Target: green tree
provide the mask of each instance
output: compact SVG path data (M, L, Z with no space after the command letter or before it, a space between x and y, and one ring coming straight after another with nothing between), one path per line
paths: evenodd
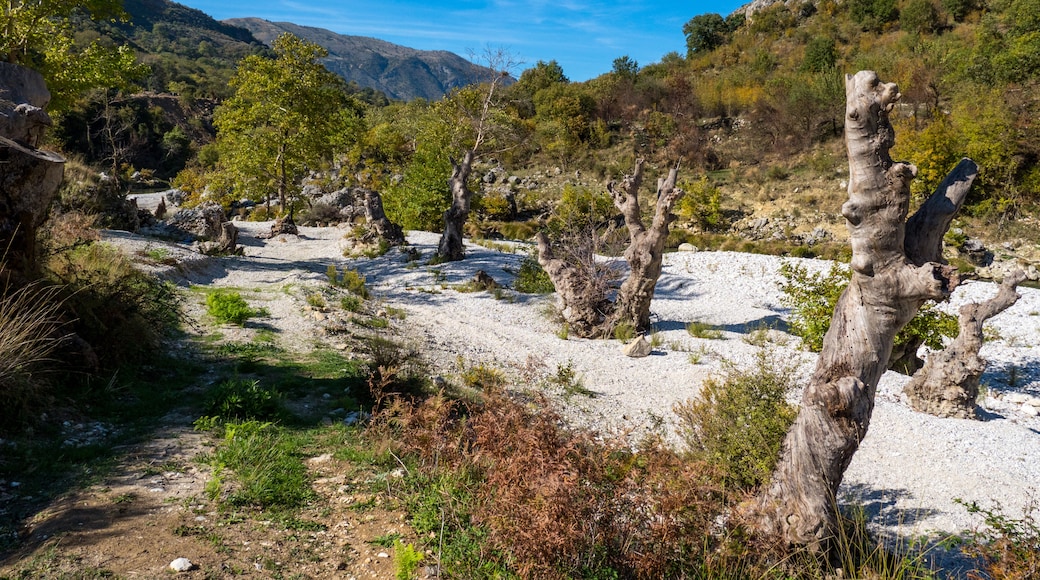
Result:
M919 34L935 32L941 25L938 9L932 0L910 0L901 11L899 17L900 26L905 30Z
M289 34L283 34L276 39L273 46L275 60L256 55L244 58L230 83L235 94L216 110L214 122L218 132L216 143L219 151L218 181L236 195L265 200L270 208L272 193L276 193L282 210L293 214L291 203L298 193L300 179L308 169L314 169L331 160L334 152L351 140L362 107L346 93L344 82L317 61L327 55L325 49Z
M824 36L814 36L808 43L806 47L805 56L802 65L802 70L809 72L822 72L833 68L836 64L838 56L838 52L835 42L832 38Z
M52 97L50 110L61 113L70 106L76 95L90 88L103 88L125 89L147 72L147 68L137 63L133 50L126 46L106 46L97 38L87 39L84 45L74 41L73 23L84 19L112 21L126 19L121 0L7 0L0 5L0 57L7 62L21 64L38 71L44 76Z
M726 42L730 30L722 16L716 13L709 13L696 16L683 26L683 32L686 37L687 50L688 58L692 58L694 54L712 51Z

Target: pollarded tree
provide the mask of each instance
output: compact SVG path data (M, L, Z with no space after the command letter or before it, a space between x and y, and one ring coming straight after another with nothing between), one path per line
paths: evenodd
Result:
M275 60L253 54L243 59L230 83L236 93L215 111L214 122L218 132L216 144L220 154L216 175L238 195L264 199L270 209L272 194L276 194L282 210L292 215L292 202L299 191L299 181L308 169L315 169L322 163L331 160L335 151L346 144L359 117L361 107L346 91L344 81L317 61L327 55L326 49L284 33L273 44Z
M943 264L941 253L943 236L966 197L979 171L975 163L964 158L910 220L906 220L910 199L910 183L916 173L916 166L892 161L889 152L895 141L888 115L900 97L896 84L881 82L872 70L846 76L846 141L850 169L849 200L841 207L850 231L852 279L837 303L815 370L803 394L800 411L785 440L773 477L750 511L759 530L792 543L824 549L837 530L836 497L841 480L869 426L878 381L887 368L895 336L927 300L945 300L959 282L955 269Z
M663 265L663 253L670 225L676 217L670 212L674 205L685 193L676 186L678 166L671 168L667 176L658 180L654 216L649 228L643 223L638 196L643 178L643 159L638 159L632 174L624 176L621 182L610 182L607 187L616 208L621 212L628 230L630 243L624 254L631 270L613 303L608 298L609 286L598 276L594 257L590 252L576 263L560 257L544 233L538 233L538 260L554 284L563 307L562 312L571 330L581 337L608 337L612 330L622 324L630 325L640 332L650 331L650 306Z

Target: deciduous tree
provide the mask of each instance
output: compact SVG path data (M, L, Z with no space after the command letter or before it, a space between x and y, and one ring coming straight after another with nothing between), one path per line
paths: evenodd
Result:
M217 174L223 174L235 195L265 200L270 208L272 194L276 195L282 210L292 215L292 203L299 190L299 180L308 169L316 169L323 162L331 160L333 153L349 139L360 112L360 105L347 94L343 80L317 62L328 53L318 45L304 41L290 34L283 34L274 41L275 60L256 55L244 58L230 84L236 93L216 111L214 123L218 131L217 142L220 158Z

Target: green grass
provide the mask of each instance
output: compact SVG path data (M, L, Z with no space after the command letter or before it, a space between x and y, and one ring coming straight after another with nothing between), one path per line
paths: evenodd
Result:
M723 334L722 331L709 324L697 321L692 321L687 324L686 329L689 334L694 337L697 338L713 340L719 340L723 338Z
M266 315L266 311L259 309L252 309L239 292L228 290L217 290L207 293L206 299L207 313L220 323L226 323L242 325L250 318Z

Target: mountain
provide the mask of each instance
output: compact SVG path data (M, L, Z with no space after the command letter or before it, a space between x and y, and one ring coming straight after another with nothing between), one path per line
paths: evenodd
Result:
M425 51L409 48L374 38L338 34L328 30L282 22L272 22L257 18L238 18L223 21L224 24L249 30L255 38L269 45L282 33L289 33L325 48L330 54L323 62L326 67L349 82L356 82L358 86L377 89L393 99L406 100L421 98L432 101L439 99L452 89L486 81L495 73L489 68L478 66L449 51Z

